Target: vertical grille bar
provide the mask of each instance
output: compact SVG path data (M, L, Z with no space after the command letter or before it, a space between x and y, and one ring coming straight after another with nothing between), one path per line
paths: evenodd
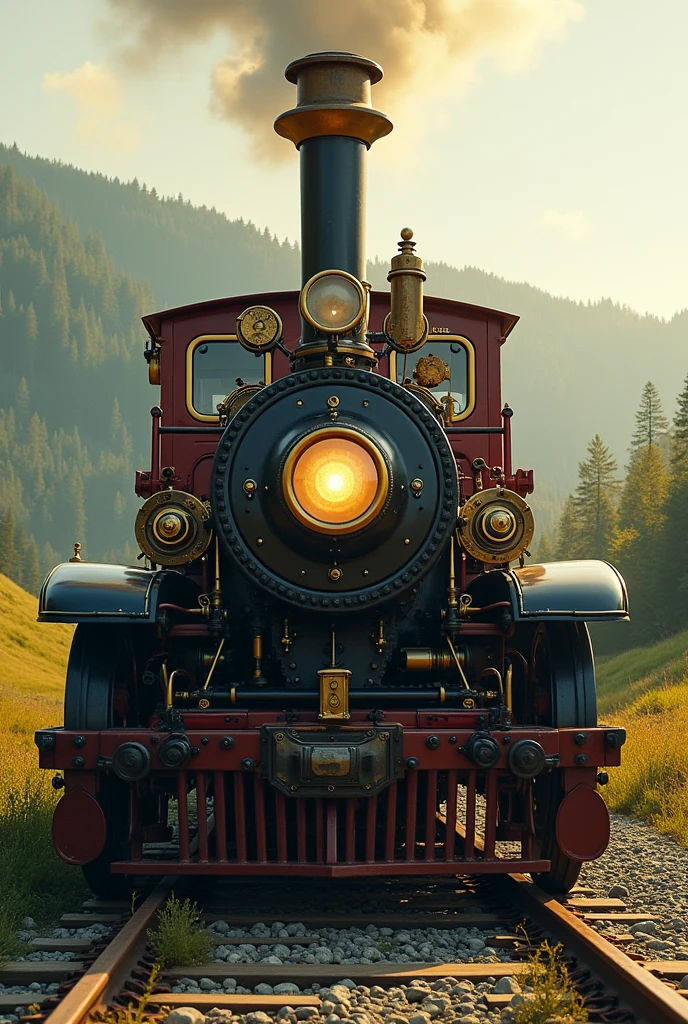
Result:
M315 804L316 826L316 863L323 863L325 859L324 842L324 803L322 798L316 798Z
M437 770L430 770L426 772L427 783L425 817L425 860L435 860L435 840L436 818L437 796Z
M326 864L333 864L337 862L337 805L335 801L329 799L326 806Z
M224 772L220 771L215 771L213 775L215 825L216 843L216 857L219 862L226 862L227 858L226 810L225 805L225 779Z
M456 824L457 818L457 790L458 786L457 775L457 771L453 769L448 771L447 776L447 798L446 821L445 854L445 860L453 860L455 856Z
M234 800L235 838L237 862L242 863L246 862L247 857L245 799L244 790L244 778L242 774L238 772L233 772Z
M485 838L484 855L485 859L494 859L495 853L496 828L498 810L497 789L497 776L495 772L488 772L486 777L485 800Z
M377 796L368 798L366 809L366 848L365 852L366 862L371 863L375 861L376 828L377 810Z
M287 863L287 838L285 797L280 793L275 791L275 798L276 830L277 832L277 856L280 863Z
M349 797L346 801L346 805L345 846L346 844L345 857L347 863L353 863L355 859L355 842L356 838L355 829L355 800Z
M525 830L522 837L522 843L521 854L524 859L532 859L533 853L533 839L535 832L534 812L533 803L533 780L529 780L525 782L524 803L524 812Z
M387 788L387 808L386 823L385 846L385 860L389 862L394 861L395 846L396 824L397 781L395 781Z
M407 782L406 793L405 845L405 860L412 861L415 857L415 843L417 800L418 776L415 770L407 771L406 778Z
M299 863L305 863L307 859L306 817L306 801L299 797L296 801L297 815L297 855Z
M199 851L199 862L207 863L209 858L208 849L208 827L206 797L206 780L205 773L200 771L196 773L196 793Z
M187 772L178 772L177 779L178 817L180 863L189 862L190 858L189 845L189 827L187 797Z
M476 771L470 770L467 777L466 792L465 844L464 856L466 860L473 859L475 854L475 835L476 813Z
M256 840L258 861L262 863L267 862L266 824L265 815L265 806L263 786L262 780L259 776L254 774L254 797Z
M128 791L129 813L129 836L131 847L131 859L139 862L142 858L142 842L140 836L138 810L138 788L136 784L131 784Z

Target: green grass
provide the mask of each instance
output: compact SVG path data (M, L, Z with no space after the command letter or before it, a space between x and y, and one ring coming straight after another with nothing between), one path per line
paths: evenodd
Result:
M21 947L14 934L25 916L33 917L39 925L50 924L66 909L73 909L86 892L79 869L67 866L53 852L50 835L52 814L58 795L50 783L51 772L40 772L33 734L37 728L61 724L64 676L72 629L65 625L52 626L36 624L36 599L0 575L0 747L2 754L0 761L0 959L15 954Z
M647 691L680 682L688 672L688 631L684 631L649 647L635 648L614 656L597 660L598 707L600 714L605 715L623 708L635 700L637 696Z
M187 898L182 902L172 894L158 914L157 928L148 932L150 946L158 962L164 967L189 967L207 962L213 954L214 944L210 933L203 927L198 905Z

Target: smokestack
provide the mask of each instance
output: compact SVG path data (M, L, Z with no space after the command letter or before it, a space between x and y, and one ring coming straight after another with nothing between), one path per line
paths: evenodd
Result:
M365 153L376 140L390 133L393 126L388 117L371 106L371 86L381 80L384 71L376 62L352 53L332 51L311 54L289 64L284 72L287 80L297 86L297 106L277 117L274 126L277 133L293 142L300 153L301 203L302 285L321 270L343 270L362 282L365 276ZM302 344L314 341L318 333L309 323L303 322Z

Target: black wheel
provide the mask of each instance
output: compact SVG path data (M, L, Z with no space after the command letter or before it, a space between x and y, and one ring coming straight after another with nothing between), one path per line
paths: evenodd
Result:
M555 622L539 625L534 635L531 658L532 684L531 691L537 724L561 728L568 727L592 728L597 725L595 673L592 647L586 624L577 622ZM542 858L551 860L550 871L534 874L533 878L537 885L551 893L567 893L577 881L583 864L565 855L557 845L555 828L557 812L563 796L559 771L554 771L538 777L534 783L534 796L536 837Z
M75 631L67 669L64 712L65 729L74 730L104 730L127 725L133 712L133 695L136 691L136 659L130 630L126 627L95 624L80 624ZM102 773L97 798L104 812L107 824L107 839L105 847L97 858L82 867L84 878L96 896L110 898L126 894L129 884L128 877L110 874L111 862L129 859L128 824L128 785L113 775Z
M132 710L131 699L136 690L136 662L130 630L122 626L80 624L76 628L70 652L66 677L64 715L65 728L71 730L103 730L130 724L128 720Z

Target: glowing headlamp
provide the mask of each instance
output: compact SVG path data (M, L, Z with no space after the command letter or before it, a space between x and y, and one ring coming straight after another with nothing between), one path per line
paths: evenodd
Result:
M357 326L365 315L367 302L366 293L362 285L355 277L342 271L331 270L318 273L305 284L300 297L300 312L304 319L318 330L326 334L340 334L348 332Z
M355 430L337 427L320 429L298 442L289 454L284 465L282 479L284 495L289 509L296 519L316 532L333 534L354 532L363 528L378 515L389 493L390 483L386 461L377 447L369 438Z

